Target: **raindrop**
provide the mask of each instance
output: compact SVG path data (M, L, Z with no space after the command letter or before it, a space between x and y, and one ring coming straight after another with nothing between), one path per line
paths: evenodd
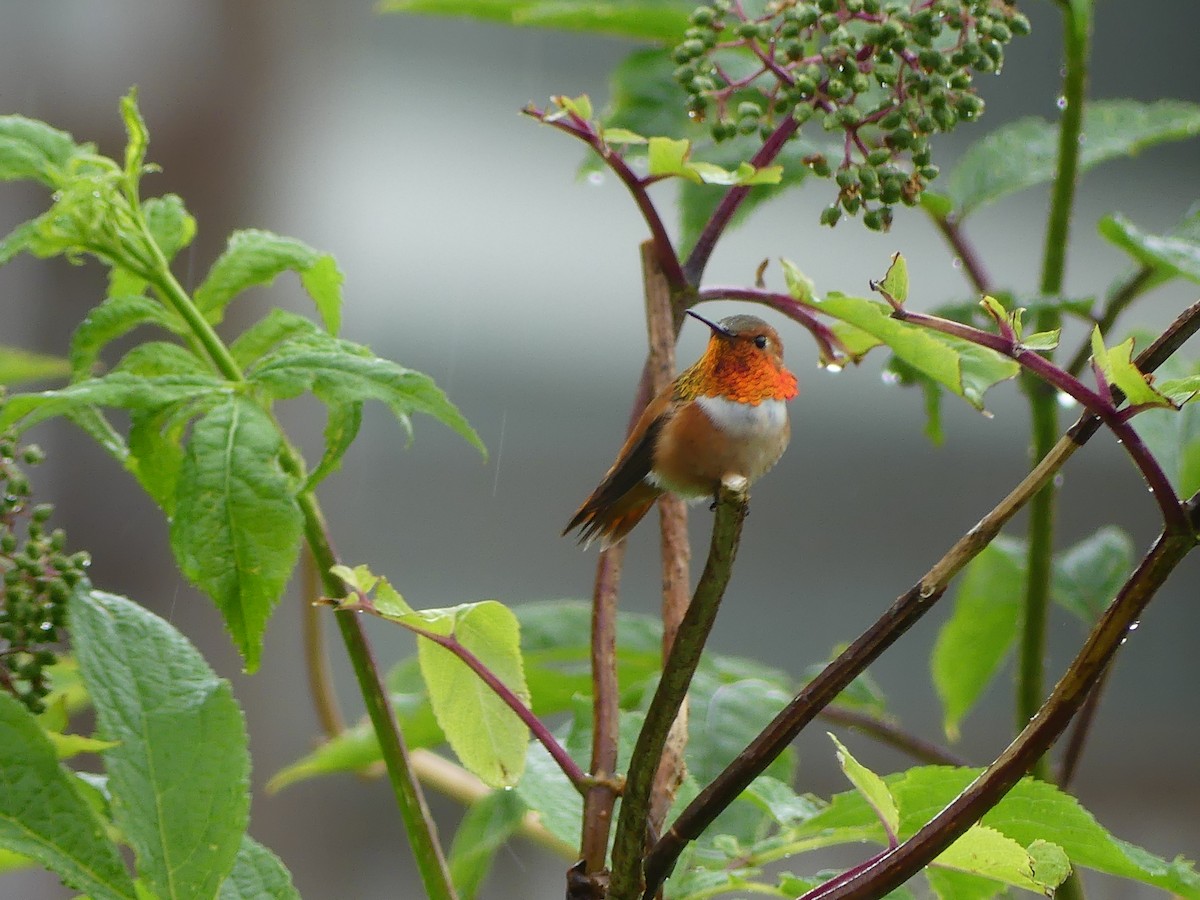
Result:
M95 189L92 193L93 198L96 199L100 199L101 195L99 191Z
M1065 110L1068 104L1067 100L1065 96L1060 95L1055 102L1056 107L1060 110Z
M1085 134L1080 134L1077 139L1077 143L1081 146L1086 144L1087 138Z
M1056 398L1058 404L1061 408L1068 409L1072 408L1078 405L1078 401L1073 397L1065 392L1059 391Z
M919 589L919 594L922 599L927 599L933 596L936 591L935 587L932 585L927 585L922 583Z
M990 420L995 418L994 414L991 410L984 409L980 411L982 416L986 419Z
M889 370L884 370L881 374L881 381L887 385L895 385L899 384L900 379L897 372Z
M824 366L825 371L832 373L838 373L843 370L843 366L837 363L829 363Z
M963 264L962 259L959 257L955 256L951 262L952 267L957 270L962 268Z
M1130 632L1136 631L1140 626L1140 621L1134 621L1129 625L1128 630Z
M52 623L48 621L40 623L39 627L41 631L46 632L50 631L53 627Z
M604 184L605 178L603 173L596 171L594 171L588 174L587 179L588 183L594 186L600 186Z
M1060 472L1053 477L1053 483L1056 488L1062 488L1065 482L1064 476Z

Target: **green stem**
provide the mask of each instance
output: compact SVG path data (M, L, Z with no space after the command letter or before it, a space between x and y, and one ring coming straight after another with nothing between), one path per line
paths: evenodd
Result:
M408 757L408 753L357 614L337 613L336 619L385 761L391 783L428 897L432 900L455 900L456 896L437 836L436 829ZM146 237L156 256L153 282L171 306L187 323L222 376L233 382L244 382L244 375L226 346L176 279L157 246L147 233ZM305 534L327 593L335 596L343 587L329 571L337 560L329 539L323 515L314 496L306 490L295 498L303 516ZM285 439L280 465L291 475L302 476L304 466L301 456Z
M1056 173L1046 231L1040 289L1043 295L1052 296L1062 292L1071 219L1077 180L1090 40L1090 4L1084 0L1064 0L1064 53L1066 64L1063 91L1064 108L1060 124ZM1024 622L1018 665L1015 715L1019 730L1037 713L1045 693L1044 661L1053 551L1056 490L1051 482L1034 497L1030 506ZM1027 377L1024 383L1030 401L1032 422L1032 453L1035 466L1053 448L1058 434L1058 409L1054 390ZM1061 314L1055 309L1042 309L1036 317L1036 330L1047 331L1061 327ZM1049 773L1045 761L1039 760L1033 772L1044 779Z

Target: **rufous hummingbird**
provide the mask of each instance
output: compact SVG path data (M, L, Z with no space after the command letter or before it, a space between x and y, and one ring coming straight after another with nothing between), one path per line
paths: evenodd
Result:
M782 343L776 331L764 321L751 315L735 315L713 322L688 309L687 313L707 325L712 332L704 354L647 405L602 481L572 517L562 534L580 528L580 542L586 544L598 536L605 548L623 539L665 491L690 499L716 496L723 478L737 474L753 482L775 465L789 443L790 431L786 402L798 394L797 379L784 365Z

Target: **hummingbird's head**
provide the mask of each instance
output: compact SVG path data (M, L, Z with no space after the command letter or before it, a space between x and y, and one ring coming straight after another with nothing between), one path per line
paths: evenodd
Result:
M735 315L714 322L689 309L687 313L708 326L712 333L704 355L685 375L696 396L721 396L741 402L756 404L768 399L790 400L798 391L796 378L784 365L782 342L776 330L764 321L752 315Z

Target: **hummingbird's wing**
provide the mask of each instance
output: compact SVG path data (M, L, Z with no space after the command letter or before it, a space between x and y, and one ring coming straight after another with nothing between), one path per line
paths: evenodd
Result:
M617 460L591 495L581 506L563 531L564 535L580 527L580 542L587 544L599 533L606 547L621 539L645 514L662 491L645 480L652 470L654 449L661 429L669 416L669 411L657 410L652 403L646 410L617 456Z

